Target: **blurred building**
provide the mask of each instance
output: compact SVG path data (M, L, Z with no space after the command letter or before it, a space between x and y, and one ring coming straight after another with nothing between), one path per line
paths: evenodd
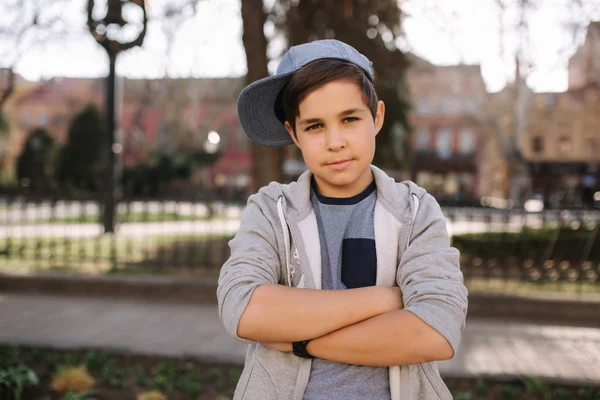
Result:
M552 207L572 207L593 206L594 193L600 190L600 95L600 22L592 22L589 27L583 44L569 61L569 90L561 93L531 93L521 108L525 111L523 120L524 124L517 139L520 155L529 169L530 186L529 194L543 199L546 205Z
M123 167L128 168L146 162L152 154L161 153L176 154L180 152L219 151L221 155L215 164L193 178L204 186L218 186L228 190L248 186L251 157L246 137L240 127L235 107L237 96L244 84L242 77L221 79L177 79L143 80L117 79L117 98L122 154ZM16 90L12 96L6 110L11 126L6 153L5 168L12 168L11 173L14 177L14 166L29 132L38 127L45 128L60 146L66 141L72 119L87 105L93 104L102 109L104 102L104 80L83 78L55 78L45 81L33 82ZM212 144L207 136L211 132L217 132L217 140L213 133Z
M8 100L4 111L8 119L10 131L6 145L4 164L1 166L6 176L14 177L16 161L21 152L29 132L37 128L45 128L58 143L63 143L67 136L69 124L74 115L87 105L91 103L98 104L102 101L102 93L99 89L100 80L94 79L68 79L56 78L42 82L31 82L17 77L15 88Z
M10 117L14 115L13 110L18 99L22 95L38 87L37 83L28 81L15 73L12 79L11 85L10 70L6 68L0 68L0 95L4 96L5 93L9 92L1 111L7 120L9 132L0 132L0 180L9 180L14 174L14 160L24 141L24 136L21 132L19 122Z
M185 152L220 151L220 156L215 164L198 172L192 179L203 186L228 191L246 189L250 178L251 164L251 155L247 138L240 126L236 109L237 96L245 84L244 78L187 79L124 80L124 97L122 111L123 162L125 167L131 167L143 161L153 152L157 150L173 154ZM218 143L210 143L208 134L215 131L218 135Z
M502 162L493 158L495 152L494 143L487 134L485 116L486 88L478 65L437 66L411 54L411 66L408 71L407 79L414 107L410 121L414 129L412 137L412 173L414 181L442 200L470 201L493 194L496 168L490 167L495 161Z
M528 122L520 143L521 151L529 167L533 192L542 195L547 205L558 207L579 207L593 204L593 193L600 189L600 119L600 83L591 82L583 86L560 93L534 93L528 109Z
M569 88L576 88L584 86L591 82L600 81L600 21L596 21L591 23L588 27L585 39L583 45L579 47L574 55L570 58L568 67L569 77Z

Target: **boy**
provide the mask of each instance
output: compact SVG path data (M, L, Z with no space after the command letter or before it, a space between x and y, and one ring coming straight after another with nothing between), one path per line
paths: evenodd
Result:
M230 243L231 255L222 268L217 292L220 316L229 334L249 344L244 368L233 399L393 399L452 399L433 361L451 358L456 352L465 322L468 296L459 267L459 252L450 246L444 218L435 199L411 182L397 183L374 165L375 137L383 125L385 108L374 91L372 63L349 45L335 40L323 40L292 47L284 56L275 75L250 84L238 98L238 113L244 131L256 143L267 146L280 146L294 143L301 151L309 171L288 186L273 182L249 198L238 233Z

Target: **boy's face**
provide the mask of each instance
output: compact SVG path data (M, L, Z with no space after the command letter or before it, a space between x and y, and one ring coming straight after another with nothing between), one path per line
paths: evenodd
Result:
M288 122L285 123L286 129L302 152L305 163L313 174L321 194L330 197L348 197L358 194L370 184L373 178L370 169L375 150L375 138L383 125L384 117L384 103L379 101L375 118L372 115L357 84L340 80L331 82L311 92L299 105L299 114L296 120L296 136Z

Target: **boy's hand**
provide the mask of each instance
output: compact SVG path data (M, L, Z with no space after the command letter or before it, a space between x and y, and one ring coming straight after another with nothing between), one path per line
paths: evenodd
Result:
M276 342L261 342L260 344L270 349L286 353L291 353L292 351L292 343Z

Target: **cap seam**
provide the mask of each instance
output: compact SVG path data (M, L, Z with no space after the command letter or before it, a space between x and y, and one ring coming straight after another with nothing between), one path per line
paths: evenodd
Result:
M337 42L336 41L332 41L332 42L339 50L341 54L344 58L342 59L349 60L350 60L350 58L349 56L346 52L344 48Z
M294 70L298 68L295 63L295 60L293 55L293 51L290 50L288 53L291 61L292 69Z

